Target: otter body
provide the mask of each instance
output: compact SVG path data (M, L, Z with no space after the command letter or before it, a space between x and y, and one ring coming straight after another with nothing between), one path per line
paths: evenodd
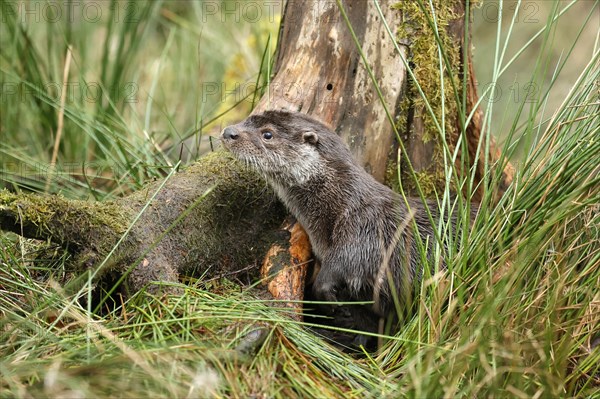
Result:
M348 148L338 136L325 125L303 114L279 111L268 111L262 114L251 116L242 122L224 129L221 136L223 144L234 156L262 174L289 210L304 227L310 239L314 254L320 263L320 270L313 284L313 291L317 298L329 301L374 301L374 305L369 308L354 307L353 327L369 331L377 331L377 318L389 315L392 310L392 286L401 300L409 293L414 279L420 275L423 263L414 234L413 219L416 224L423 244L431 249L434 239L430 221L422 203L416 200L409 200L409 208L399 195L373 178L354 159ZM432 206L430 212L435 212L438 206Z

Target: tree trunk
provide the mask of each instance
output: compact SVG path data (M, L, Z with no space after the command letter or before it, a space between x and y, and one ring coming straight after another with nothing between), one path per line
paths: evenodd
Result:
M441 138L436 135L432 116L427 111L414 82L409 77L405 65L410 64L418 83L428 100L439 124L444 110L446 139L451 150L455 149L461 130L450 81L460 86L463 73L467 72L467 115L474 107L478 98L471 63L470 51L463 51L465 33L463 0L435 1L435 17L439 27L438 34L447 54L449 65L445 64L445 86L442 90L439 73L439 55L435 37L426 18L432 18L431 10L421 10L416 2L379 1L381 13L397 40L397 46L392 42L374 2L346 0L338 2L289 0L286 4L280 32L274 77L267 92L257 106L255 112L271 109L287 109L312 115L333 127L349 146L354 155L378 181L394 180L397 139L401 139L406 150L406 158L401 178L410 194L415 194L413 177L406 166L409 161L426 194L443 188L445 181L442 159ZM466 129L470 164L465 167L472 167L480 138L481 116L478 109ZM483 176L484 155L481 151L476 167L478 182ZM498 160L498 152L492 142L489 156L491 161ZM511 179L508 166L507 173L502 180L502 189ZM440 95L443 90L445 95L444 109ZM361 56L361 50L367 59L367 67Z
M342 13L335 1L307 1L287 1L283 16L278 47L275 74L268 91L257 105L255 112L271 109L288 109L305 113L316 117L334 128L350 147L356 158L361 161L366 170L380 181L384 179L388 157L393 147L394 135L392 125L386 117L384 102L395 117L406 86L406 71L400 57L381 23L373 2L369 1L343 1L342 6L381 89L383 102L379 98ZM382 1L382 10L391 27L399 23L399 13L390 7L393 1ZM404 58L406 49L401 45Z
M463 72L467 74L467 115L477 99L468 51L462 51L464 6L462 0L445 3L435 0L440 39L446 48L449 64L444 67L446 83L442 92L440 83L438 53L434 36L425 16L430 10L420 10L415 2L379 1L382 13L398 41L396 48L387 32L374 2L361 0L334 2L289 0L285 8L278 46L275 73L269 88L254 112L270 109L291 109L315 116L334 127L368 171L380 181L396 177L396 152L401 138L406 157L401 166L403 187L410 190L413 177L417 177L427 192L444 186L441 139L434 132L435 120L441 121L444 109L446 138L453 150L461 131L458 108L452 106L451 82L461 82ZM41 197L0 192L0 228L29 237L53 240L78 254L75 264L104 269L98 275L127 275L126 286L135 292L152 281L174 281L178 274L212 277L239 273L249 279L254 278L270 243L288 240L289 234L279 230L285 213L264 181L218 151L172 177L161 187L162 182L157 182L134 194L112 203L94 204L55 197ZM481 129L481 118L477 112L467 128L468 158L473 163ZM416 79L430 102L435 118L428 114L414 82L409 79L403 59L412 66ZM482 179L483 154L479 155L476 178ZM306 259L282 257L302 264ZM491 146L490 159L495 161L496 151ZM445 108L441 106L441 91L445 96ZM364 65L359 46L369 65ZM416 173L409 173L408 160Z

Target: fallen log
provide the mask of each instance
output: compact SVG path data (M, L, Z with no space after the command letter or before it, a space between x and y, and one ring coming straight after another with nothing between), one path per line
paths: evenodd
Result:
M51 241L68 249L74 256L71 272L76 275L92 268L98 279L112 274L111 280L125 276L123 292L136 292L154 281L165 282L176 282L179 275L212 277L227 276L248 282L258 277L258 263L274 239L285 215L284 210L264 181L219 150L207 156L181 173L174 173L164 181L157 181L126 197L110 202L93 202L70 200L57 196L42 196L31 194L16 194L5 190L0 193L0 229L13 232L25 237Z

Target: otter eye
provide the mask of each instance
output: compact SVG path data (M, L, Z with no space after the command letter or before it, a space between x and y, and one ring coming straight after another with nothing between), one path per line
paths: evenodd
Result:
M273 133L270 131L264 131L262 134L262 135L265 140L269 140L273 138Z

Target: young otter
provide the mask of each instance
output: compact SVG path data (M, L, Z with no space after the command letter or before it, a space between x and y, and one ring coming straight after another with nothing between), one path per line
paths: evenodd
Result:
M432 252L434 236L430 221L421 200L409 200L409 208L399 195L386 186L378 182L357 163L343 141L325 125L303 114L280 111L269 111L251 116L239 124L225 128L221 135L222 143L234 156L262 174L289 210L304 227L310 239L314 254L320 263L320 270L313 284L315 297L328 301L375 301L369 308L354 305L346 314L355 328L365 331L377 331L377 322L380 316L385 317L393 311L392 288L401 301L409 294L414 279L419 278L424 261L421 257L418 245L425 245ZM417 224L421 242L414 235L413 222ZM437 206L430 206L435 221Z

